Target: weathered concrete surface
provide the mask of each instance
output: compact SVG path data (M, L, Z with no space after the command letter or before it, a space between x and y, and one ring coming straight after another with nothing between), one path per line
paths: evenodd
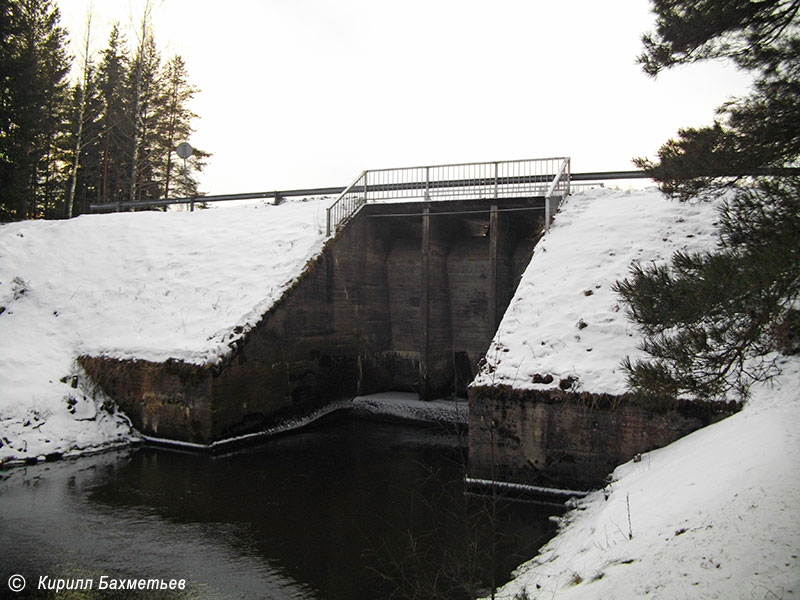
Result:
M206 443L213 439L213 426L211 398L212 392L212 369L175 361L156 363L145 361L133 361L84 356L79 359L83 367L95 384L111 396L139 430L156 437Z
M542 199L503 199L501 209L523 208L536 210L489 213L495 201L481 200L452 202L373 204L365 206L307 267L302 276L242 339L238 340L225 364L197 366L178 362L154 363L82 357L80 362L105 393L118 402L137 428L147 435L205 444L267 427L280 419L300 415L333 400L390 390L413 391L428 399L465 392L501 318L542 231Z
M659 406L633 397L570 393L558 391L516 390L506 386L471 388L469 399L469 477L498 480L533 485L580 489L601 487L614 468L642 453L664 446L697 429L731 414L740 408L737 404L682 402Z

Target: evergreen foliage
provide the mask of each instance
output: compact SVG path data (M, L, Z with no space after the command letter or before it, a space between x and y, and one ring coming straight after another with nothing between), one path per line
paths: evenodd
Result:
M641 348L652 358L623 364L632 389L672 399L684 395L719 399L732 392L744 398L751 382L765 380L777 373L777 351L796 353L800 302L800 184L798 177L750 176L766 170L797 165L800 149L800 1L783 0L651 0L657 17L656 33L643 36L644 52L638 59L646 73L654 76L672 66L710 59L727 59L755 74L752 94L722 105L712 126L679 130L678 139L666 142L658 152L658 162L638 158L635 162L658 181L663 191L684 201L713 199L728 191L720 210L720 239L717 251L693 254L677 253L668 265L634 266L629 277L615 285L631 316L646 336Z
M71 61L67 48L67 33L59 24L59 12L51 0L11 0L0 4L0 190L0 221L34 218L63 218L87 212L89 204L158 199L172 194L175 178L174 150L177 144L190 138L194 115L187 106L197 90L189 82L185 64L179 56L162 64L146 11L135 54L131 55L125 37L116 24L97 63L90 58L88 44L74 85L69 80ZM188 188L193 195L199 193L195 174L203 169L209 154L199 149L188 163Z
M66 102L69 96L68 75L71 61L66 52L66 32L58 25L59 11L49 0L29 0L5 3L0 20L3 47L2 58L3 85L2 90L2 129L0 133L0 187L3 191L0 208L0 217L24 219L54 215L60 190L65 183L62 159L65 141Z
M651 0L657 17L656 33L643 36L644 51L638 59L645 72L653 76L670 67L710 59L729 60L754 74L753 92L750 96L731 101L719 108L716 121L708 127L680 129L677 140L669 140L658 152L658 162L640 158L633 161L661 182L665 192L687 199L703 192L719 192L733 185L744 175L763 169L797 165L800 145L800 0L764 0L757 2L746 0Z

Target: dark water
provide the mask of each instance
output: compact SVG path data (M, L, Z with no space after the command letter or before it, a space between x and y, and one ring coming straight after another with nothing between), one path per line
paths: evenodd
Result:
M381 598L464 598L489 591L493 564L498 585L508 578L511 569L532 555L552 534L548 510L533 504L497 502L464 494L462 458L458 437L440 430L341 419L231 456L217 457L143 448L11 470L0 474L0 597L117 598L243 598L355 600ZM98 592L100 575L116 578L186 579L183 592ZM36 592L40 575L51 577L92 579L93 591ZM6 584L10 575L19 573L29 583L22 593L12 595Z

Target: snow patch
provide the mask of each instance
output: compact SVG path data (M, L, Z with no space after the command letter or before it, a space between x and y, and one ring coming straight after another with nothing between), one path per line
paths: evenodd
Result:
M472 385L509 385L518 389L555 389L562 381L571 382L571 390L598 393L621 394L627 390L620 363L627 355L634 359L644 354L636 347L641 337L629 321L612 287L615 282L628 276L630 268L634 263L659 263L668 261L676 251L704 251L716 246L716 210L713 204L687 204L670 200L653 187L642 191L592 190L569 198L563 203L551 229L536 246L533 257L503 318L485 358L485 363Z
M413 422L444 423L459 425L468 425L468 405L466 399L458 399L427 401L420 400L418 395L414 393L392 392L381 393L356 397L353 401L353 407L356 413L378 416L387 416Z

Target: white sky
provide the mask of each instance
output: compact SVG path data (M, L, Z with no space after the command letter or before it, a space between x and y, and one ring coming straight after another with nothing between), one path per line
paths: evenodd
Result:
M190 144L213 153L200 185L207 194L348 185L363 169L571 155L573 172L632 169L632 156L653 156L660 145L680 127L710 124L716 106L747 89L748 77L729 66L700 64L668 72L653 81L635 63L642 33L652 28L654 20L647 0L306 0L156 0L153 21L156 41L164 60L177 53L185 59L192 83L201 89L191 108L199 115ZM97 58L106 44L111 21L119 20L129 40L135 39L132 23L140 21L144 0L95 0L92 43ZM80 48L90 0L57 0L65 27Z

